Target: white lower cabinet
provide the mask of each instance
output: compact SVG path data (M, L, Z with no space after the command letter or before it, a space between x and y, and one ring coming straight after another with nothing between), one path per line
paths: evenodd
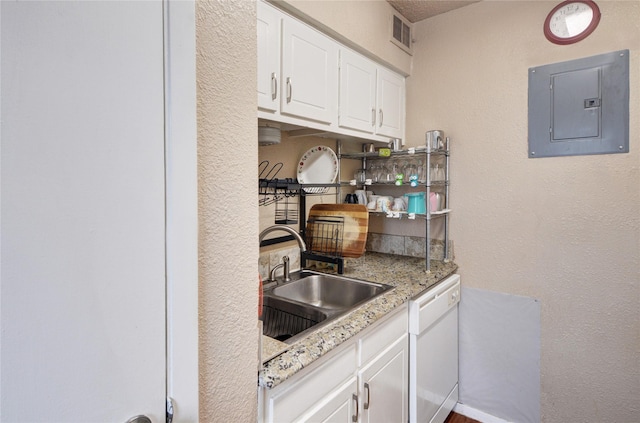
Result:
M272 389L264 391L264 421L272 423L283 423L297 421L311 421L311 416L329 406L331 398L336 396L346 382L353 377L354 381L354 388L352 393L355 393L355 374L357 370L357 345L352 343L341 347L336 351L330 353L313 363L307 368L300 371L290 379Z
M406 422L408 418L408 307L404 305L382 320L301 371L288 380L270 390L264 389L261 393L261 421L272 423L299 422Z
M359 372L358 378L361 408L361 421L371 423L406 422L408 418L408 338L405 334L383 353L371 362Z
M352 377L342 386L334 392L330 394L315 408L300 418L299 421L312 422L331 422L352 423L357 418L358 408L358 398L356 394L357 386L356 378Z

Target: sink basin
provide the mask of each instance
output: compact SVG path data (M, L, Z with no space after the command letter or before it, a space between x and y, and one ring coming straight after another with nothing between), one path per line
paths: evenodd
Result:
M263 298L263 334L289 344L293 343L311 331L319 328L388 290L393 288L392 286L309 271L302 271L291 274L292 281L265 289Z
M273 295L329 310L342 310L350 308L383 293L391 287L386 285L346 278L338 276L308 272L301 272L299 279L275 287L272 291Z
M263 313L261 319L263 322L263 334L272 338L290 343L295 340L294 336L301 334L311 328L325 321L330 315L315 307L290 301L272 296L264 296L263 303Z

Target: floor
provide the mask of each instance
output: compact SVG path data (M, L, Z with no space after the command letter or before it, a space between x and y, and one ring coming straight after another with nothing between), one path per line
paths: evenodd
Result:
M456 413L455 412L451 412L449 416L447 418L444 423L481 423L481 422Z

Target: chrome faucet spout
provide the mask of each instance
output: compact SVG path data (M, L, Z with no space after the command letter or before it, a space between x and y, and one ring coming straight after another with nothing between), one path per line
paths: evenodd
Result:
M269 282L277 281L275 274L278 269L283 268L283 278L284 282L288 282L291 280L290 275L290 260L288 256L283 256L283 262L279 264L272 268L269 278Z
M263 230L259 236L259 242L261 242L267 234L278 230L286 232L294 236L299 246L300 252L302 253L306 251L306 245L300 234L290 227L285 225L273 225ZM275 266L271 271L269 275L269 282L276 281L275 273L279 268L283 267L283 278L285 282L290 281L290 264L288 255L283 257L283 262Z
M278 269L282 268L284 267L284 263L280 263L272 268L268 278L267 282L277 282L276 276L275 275Z
M260 233L259 238L259 242L261 242L267 234L278 230L286 232L294 236L299 246L301 252L306 252L306 245L300 234L296 231L290 227L285 225L274 225L265 229Z

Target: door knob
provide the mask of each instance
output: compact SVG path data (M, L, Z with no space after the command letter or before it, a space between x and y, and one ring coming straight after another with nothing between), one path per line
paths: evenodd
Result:
M143 415L139 415L132 417L125 422L127 423L152 423L152 422L147 416Z

